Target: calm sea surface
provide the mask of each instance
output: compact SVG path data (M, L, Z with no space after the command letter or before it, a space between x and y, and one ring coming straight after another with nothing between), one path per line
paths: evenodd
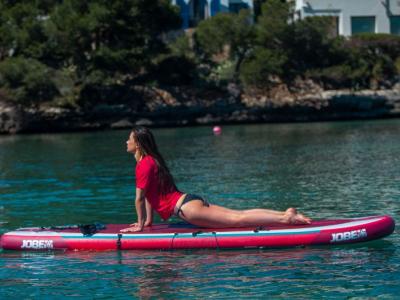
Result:
M170 299L236 299L240 298L311 299L400 299L400 240L397 228L393 235L377 242L346 246L258 250L134 251L110 252L26 252L0 251L0 299L60 299L64 298L95 299L161 298ZM160 148L167 160L181 190L205 196L209 201L234 208L262 207L282 210L292 205L314 218L356 217L377 214L390 214L400 223L400 120L381 121L233 126L224 126L222 136L213 136L211 127L154 130ZM127 223L135 221L134 202L134 158L125 152L128 131L89 133L0 136L0 234L18 227L91 223L97 221L108 223Z

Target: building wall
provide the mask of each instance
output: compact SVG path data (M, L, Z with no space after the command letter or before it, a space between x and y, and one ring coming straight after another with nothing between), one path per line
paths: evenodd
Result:
M352 34L352 30L351 26L352 22L352 17L375 17L375 27L374 29L376 33L390 33L390 16L400 16L400 0L296 0L296 13L295 18L304 18L310 16L335 16L339 18L338 28L339 34L349 36Z

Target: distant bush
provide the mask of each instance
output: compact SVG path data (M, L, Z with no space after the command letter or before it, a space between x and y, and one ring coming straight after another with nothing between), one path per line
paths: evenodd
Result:
M336 37L332 33L333 20L329 17L317 17L307 18L291 23L287 23L289 12L289 5L278 0L272 0L265 3L262 7L262 13L258 20L258 24L256 25L257 35L253 52L244 60L243 65L240 70L240 77L245 86L268 87L271 83L271 79L276 80L277 77L289 82L297 77L304 77L308 74L317 77L321 80L327 79L323 74L323 69L333 67L341 64L347 59L347 55L343 45L345 39Z
M255 29L252 23L252 18L249 10L241 10L238 14L220 13L213 17L200 22L195 32L194 38L199 55L202 55L206 59L214 63L211 67L222 68L229 60L229 63L234 63L232 80L236 80L239 75L239 71L243 62L251 52L254 45L255 33Z
M362 33L351 37L348 41L347 46L354 49L355 48L362 50L366 50L369 54L377 56L382 54L389 56L394 61L400 54L400 36L388 34L380 34L366 33Z
M362 34L352 37L347 43L347 47L351 55L348 64L352 66L355 69L360 69L360 65L364 70L362 76L368 81L364 83L364 86L379 85L390 85L392 81L394 81L399 73L395 63L400 56L400 37L386 34Z
M342 88L344 87L357 89L366 88L376 89L382 87L390 87L397 79L400 69L399 59L400 55L400 37L384 34L361 34L352 37L342 42L340 51L345 54L338 63L332 66L323 68L315 68L307 71L305 75L319 82L324 86L328 88Z
M287 30L288 24L289 19L291 14L290 9L290 5L288 2L279 0L269 0L264 2L261 7L261 15L259 15L257 19L256 30L256 41L259 46L277 50L281 48L282 50L282 41L283 33Z
M310 69L319 68L328 68L342 62L346 57L343 47L344 39L331 36L332 19L328 17L309 17L288 25L283 34L283 41L282 45L283 51L288 53L288 60L287 69L293 71L297 74L301 74Z
M183 57L184 56L194 60L196 59L196 54L194 50L193 43L193 38L190 33L186 33L181 35L170 41L167 45L168 49L172 55Z
M134 84L151 68L154 58L166 52L166 47L162 37L170 31L179 28L181 23L178 7L167 1L88 1L72 0L66 1L51 0L47 1L0 1L0 65L1 70L0 87L5 90L9 96L19 102L32 103L55 100L59 103L85 105L84 99L88 101L88 105L100 98L108 102L112 96L114 101L120 101L120 95L127 95L128 85ZM118 92L112 93L110 86L116 87ZM62 98L67 98L65 102Z
M327 89L332 89L349 88L353 87L356 83L360 82L362 74L359 70L353 70L350 65L343 64L341 65L337 65L330 67L319 69L313 69L309 70L305 73L305 77L310 78L322 86Z
M1 87L9 91L11 98L19 102L29 104L38 104L42 102L51 101L59 94L58 88L57 87L53 80L53 71L49 68L36 60L18 57L16 58L8 58L0 63L0 87Z
M157 82L161 84L172 85L188 85L192 83L196 76L196 64L189 58L185 56L176 56L172 55L166 57L154 65L149 71L149 76L152 76Z
M400 73L400 56L396 58L395 63L395 68L398 76Z
M297 78L311 79L327 88L372 88L391 87L400 77L400 37L387 34L361 34L349 38L337 37L335 20L330 17L310 17L294 22L291 18L292 13L289 1L275 0L259 0L254 2L257 8L255 16L247 10L242 10L237 14L222 13L202 21L197 26L171 42L172 30L180 28L179 9L169 1L81 1L77 0L61 1L51 0L47 1L0 1L0 85L1 97L32 105L48 101L61 105L89 107L93 105L132 101L132 86L143 85L191 85L200 89L223 88L231 82L240 83L245 87L269 88L275 82L284 82L290 85Z
M308 70L304 75L317 81L327 88L342 88L344 87L357 89L366 88L376 89L382 87L390 87L395 81L400 72L400 37L384 34L361 34L342 41L339 51L343 54L336 64L323 68L321 67Z
M117 90L119 87L108 73L101 70L96 69L89 73L80 83L78 89L78 97L76 102L79 106L86 107L92 107L93 105L102 103L103 104L110 103L114 101L119 101L121 97L115 97L118 93L113 91L113 89Z
M272 76L283 76L284 72L284 66L287 61L287 58L284 53L279 52L264 48L257 48L253 53L253 55L244 61L240 71L240 78L243 83L247 86L255 86L261 88L270 86L271 79Z
M217 85L218 86L225 86L230 82L234 81L236 78L234 77L238 74L236 74L236 65L235 61L229 60L224 60L216 65L212 70L210 77Z

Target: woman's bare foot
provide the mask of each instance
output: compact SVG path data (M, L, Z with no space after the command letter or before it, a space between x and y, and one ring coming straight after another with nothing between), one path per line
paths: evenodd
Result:
M285 212L284 216L285 222L285 223L293 225L296 224L309 224L311 223L311 219L307 217L306 217L302 214L298 213L296 209L294 208L288 208Z
M296 213L298 214L295 216L297 216L300 221L301 219L302 224L304 224L303 222L305 222L305 224L309 224L312 222L312 219L307 217L300 213Z
M285 214L290 214L288 215L292 214L296 215L297 213L297 209L295 208L291 208L293 207L289 208L285 211Z

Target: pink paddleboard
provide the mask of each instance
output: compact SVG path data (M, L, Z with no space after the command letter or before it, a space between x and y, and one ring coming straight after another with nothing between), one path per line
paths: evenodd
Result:
M111 250L156 249L183 249L206 248L249 248L290 247L314 245L334 245L354 243L369 241L385 237L393 232L395 227L395 221L389 216L371 216L361 218L326 220L317 220L308 225L272 225L256 228L229 228L219 229L201 228L186 224L156 224L151 227L147 227L144 231L135 233L120 233L121 229L128 227L128 224L107 224L102 230L99 226L98 231L89 233L76 226L58 226L46 228L21 228L1 235L0 245L3 249L28 251L33 250L46 250L50 249L69 250L90 250L94 251Z

